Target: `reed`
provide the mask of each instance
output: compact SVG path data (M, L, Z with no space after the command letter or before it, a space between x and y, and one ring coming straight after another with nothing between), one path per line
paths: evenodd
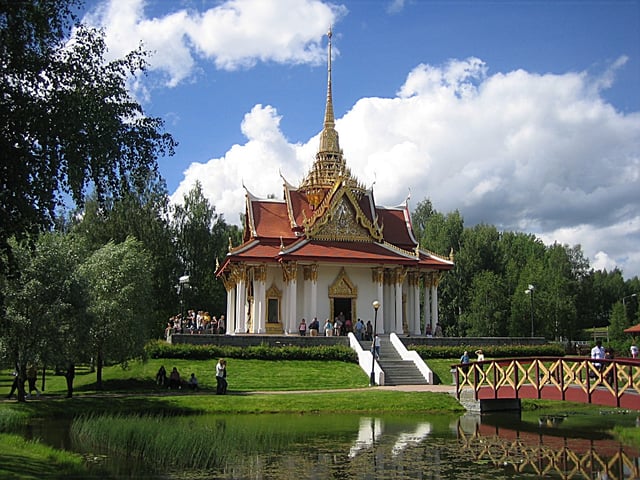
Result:
M264 451L266 445L271 453L276 454L284 451L293 443L303 443L309 438L327 430L354 431L357 427L358 418L328 420L317 416L302 422L297 421L294 428L281 416L275 418L271 416L267 419L251 416L229 417L206 415L184 417L132 416L124 415L101 415L79 418L72 423L71 436L76 445L92 451L144 464L146 468L161 471L188 469L193 470L216 469L235 463L240 459Z

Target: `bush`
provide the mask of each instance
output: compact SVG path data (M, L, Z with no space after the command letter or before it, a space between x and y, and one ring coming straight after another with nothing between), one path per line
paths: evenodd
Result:
M266 344L246 347L208 345L170 344L158 339L148 343L145 347L145 356L149 358L187 359L202 360L216 359L221 357L228 358L266 360L322 360L341 361L349 363L357 363L357 354L348 347L340 345L303 347L295 346L284 346L272 347Z
M409 345L406 349L414 350L424 359L432 359L441 358L446 359L459 358L464 350L468 351L471 357L473 357L473 352L481 348L486 358L497 358L532 357L549 356L556 357L565 355L564 346L557 344L546 344L544 345L508 345L466 346L462 345L454 346L439 346Z

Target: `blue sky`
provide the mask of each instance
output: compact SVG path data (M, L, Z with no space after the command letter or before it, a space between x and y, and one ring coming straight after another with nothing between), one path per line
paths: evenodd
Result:
M297 185L313 162L323 118L326 93L326 31L333 25L333 101L341 145L353 174L366 185L373 185L378 204L400 205L411 191L410 207L429 197L437 210L445 213L458 209L469 226L483 221L505 229L534 233L548 243L580 244L595 268L621 267L626 277L640 274L640 39L640 1L385 1L247 0L225 1L193 0L103 0L86 3L85 22L104 28L111 55L119 57L142 42L151 53L149 74L131 84L132 92L150 115L162 117L179 144L175 157L160 160L160 168L175 202L199 179L209 200L229 223L238 223L244 204L245 187L256 196L281 195L283 179Z

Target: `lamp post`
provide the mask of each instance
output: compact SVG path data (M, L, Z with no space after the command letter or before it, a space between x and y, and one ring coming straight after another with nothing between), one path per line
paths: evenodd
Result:
M627 319L627 312L625 300L629 298L637 297L638 295L637 293L633 293L622 298L622 301L625 318L625 322Z
M628 298L637 297L638 294L636 293L632 293L634 294L628 295L622 298L622 300L623 306L627 307L626 306L625 300Z
M529 284L527 290L526 288L525 293L530 295L531 303L531 311L530 315L531 319L531 337L534 337L534 295L535 287L533 284Z
M372 355L372 362L370 378L370 386L375 386L375 342L377 330L377 313L381 303L377 300L375 300L371 303L374 309L374 323L372 343L371 351Z
M181 312L181 321L184 322L185 318L185 308L184 295L185 289L189 288L189 275L184 275L179 278L178 287L180 296Z

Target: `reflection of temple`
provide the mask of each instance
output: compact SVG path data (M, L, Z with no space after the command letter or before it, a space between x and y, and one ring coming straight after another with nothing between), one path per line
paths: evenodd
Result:
M295 187L284 180L284 200L260 199L247 191L243 244L231 248L217 274L224 281L227 292L228 333L294 333L302 317L309 323L316 316L322 328L325 319L342 315L354 323L360 318L373 321L372 301L379 300L377 329L378 333L421 334L428 324L433 329L438 319L438 284L441 274L453 267L453 261L421 250L414 236L407 202L397 207L383 207L375 204L373 189L362 186L347 167L334 125L331 82L331 33L329 33L328 89L324 122L318 153L310 170L299 186Z

